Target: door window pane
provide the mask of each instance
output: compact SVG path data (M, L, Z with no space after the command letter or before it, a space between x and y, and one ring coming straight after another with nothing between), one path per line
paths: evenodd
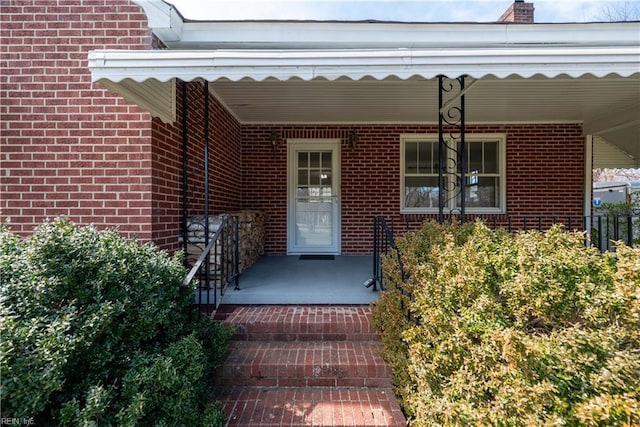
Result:
M331 170L332 164L332 153L330 152L323 152L322 154L321 152L322 158L322 169L325 170Z
M320 159L321 153L319 152L310 152L309 155L309 167L317 169L320 168L321 162L320 164Z
M329 202L315 201L298 201L296 204L296 215L295 242L297 246L330 246L333 242L333 235L332 231L333 227L332 204Z
M321 182L321 175L320 170L311 170L309 173L309 185L312 186L316 186L314 187L320 186Z
M298 152L298 168L308 168L309 164L308 163L308 152Z
M298 172L298 187L303 186L308 186L309 184L309 175L308 170L304 169L299 169Z

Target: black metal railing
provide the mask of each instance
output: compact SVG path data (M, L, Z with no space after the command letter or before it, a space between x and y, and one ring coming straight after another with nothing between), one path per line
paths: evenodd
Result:
M585 232L585 244L595 246L602 252L614 250L616 242L622 242L630 247L640 245L640 215L578 216L572 216L562 217L558 216L526 215L519 216L497 215L486 216L478 215L467 215L467 222L481 219L490 229L497 229L501 228L511 232L534 230L544 231L556 224L562 224L569 231L580 231ZM373 223L373 282L368 282L369 286L373 285L376 291L378 285L384 290L381 258L388 253L391 249L395 250L399 266L405 279L406 278L401 256L395 244L393 228L388 226L387 220L381 216L375 216ZM425 215L412 214L403 216L405 232L418 229L424 221L437 219L434 215ZM444 222L451 222L459 220L457 214L444 217Z
M544 231L557 224L562 224L569 231L580 231L585 232L585 244L595 246L602 252L614 249L617 241L632 247L640 245L640 215L619 215L571 216L563 217L557 216L525 215L519 216L497 215L486 216L478 215L467 215L467 221L482 220L490 229L497 229L501 228L511 232L534 230ZM393 233L393 228L388 226L387 220L381 216L375 216L373 223L373 269L375 282L370 285L382 285L382 274L381 258L388 253L391 249L395 250L402 277L406 278L402 261L401 255L396 246ZM432 215L420 215L412 214L403 216L405 231L416 230L424 221L437 219ZM444 222L452 222L458 220L457 214L444 217Z
M613 216L593 216L590 220L590 242L602 251L614 250L615 242L621 241L630 246L635 246L640 245L640 215L617 215Z
M237 216L225 215L214 234L203 240L206 245L192 266L183 283L186 286L195 285L194 304L198 306L202 313L211 314L220 304L228 285L232 283L237 291L239 287L239 221Z
M391 250L396 253L398 265L403 279L405 278L404 268L400 254L395 242L393 232L393 228L389 226L385 218L381 216L375 216L373 223L373 278L364 284L368 287L373 286L373 291L381 290L385 290L382 263L382 257L387 255Z
M501 228L509 232L513 232L533 230L544 231L556 224L562 224L569 231L576 231L585 232L585 244L596 246L601 251L613 250L616 241L620 241L630 246L637 246L640 242L640 215L611 215L575 216L516 215L481 215L467 214L465 222L473 222L478 219L482 220L490 229L497 229ZM422 214L409 214L401 216L405 231L417 230L426 220L437 220L436 215ZM460 215L447 215L442 222L449 223L456 221L460 222Z

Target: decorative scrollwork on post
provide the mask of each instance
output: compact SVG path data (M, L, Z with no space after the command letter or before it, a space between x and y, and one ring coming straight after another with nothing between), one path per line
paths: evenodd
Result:
M459 213L460 221L464 223L465 215L466 150L465 137L465 75L454 78L450 78L442 75L438 76L439 88L439 175L438 179L439 191L439 222L444 222L445 209L451 214ZM459 198L458 203L453 202Z

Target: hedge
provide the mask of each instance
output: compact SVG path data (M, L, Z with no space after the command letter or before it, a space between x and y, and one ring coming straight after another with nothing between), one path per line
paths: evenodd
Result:
M170 257L152 245L126 241L114 230L99 231L92 227L79 227L63 218L40 225L30 237L22 238L10 232L6 225L0 225L0 274L2 278L0 342L0 363L2 382L2 418L31 419L38 425L223 425L224 417L218 405L208 401L207 381L221 361L231 331L207 320L190 310L194 290L181 286L185 273L180 256Z
M396 391L412 426L453 425L489 425L510 426L533 425L640 425L640 249L618 245L616 252L601 254L596 249L584 246L584 234L567 232L557 225L544 233L533 231L516 234L489 230L483 223L443 225L427 222L421 230L398 239L398 245L409 278L403 282L395 257L389 257L382 262L387 290L373 307L374 322L381 333L384 346L383 357L393 366Z

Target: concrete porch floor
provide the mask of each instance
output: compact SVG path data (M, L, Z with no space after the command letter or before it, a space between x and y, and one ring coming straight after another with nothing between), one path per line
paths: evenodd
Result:
M301 260L297 256L267 256L260 259L240 276L240 290L234 290L232 286L228 287L222 300L223 305L275 304L368 304L376 300L379 293L363 286L364 282L372 277L372 256L337 256L332 260Z

